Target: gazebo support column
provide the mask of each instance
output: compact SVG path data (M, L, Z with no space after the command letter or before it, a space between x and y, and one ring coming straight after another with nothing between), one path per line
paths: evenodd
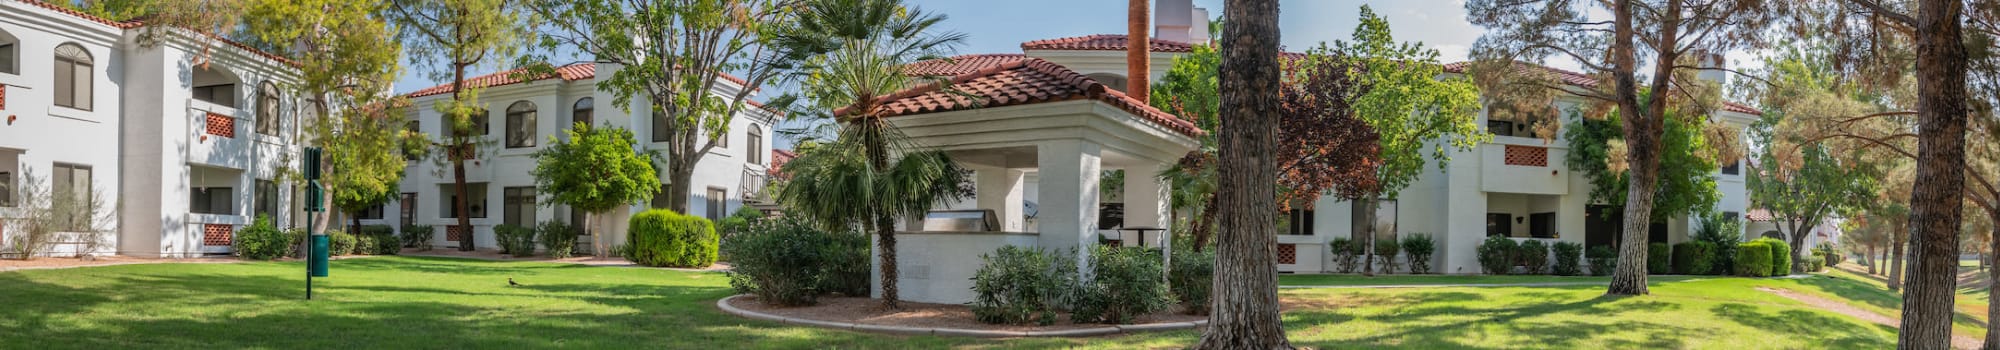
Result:
M1157 175L1163 167L1157 164L1128 165L1125 169L1125 175L1123 195L1124 205L1124 227L1144 227L1167 228L1172 224L1168 219L1169 207L1167 192L1170 186L1158 180ZM1148 232L1158 237L1129 238L1126 240L1142 240L1156 246L1162 243L1170 234L1163 232ZM1140 242L1132 242L1127 245L1135 245Z
M1078 268L1087 274L1090 249L1098 239L1096 231L1099 206L1099 185L1101 166L1101 145L1083 140L1053 140L1040 143L1037 148L1039 175L1038 231L1040 247L1055 252L1066 252L1075 247L1077 252Z
M1025 230L1023 208L1025 171L1021 170L996 167L975 167L975 184L977 188L977 207L981 209L992 209L999 222L1001 231L1020 232Z

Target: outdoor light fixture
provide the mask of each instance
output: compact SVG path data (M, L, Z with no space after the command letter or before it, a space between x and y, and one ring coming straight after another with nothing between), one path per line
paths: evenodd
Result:
M1516 219L1517 224L1522 223L1524 222L1525 218L1524 216L1517 216Z
M8 125L12 125L14 123L18 116L16 115L9 115L7 119L7 123Z

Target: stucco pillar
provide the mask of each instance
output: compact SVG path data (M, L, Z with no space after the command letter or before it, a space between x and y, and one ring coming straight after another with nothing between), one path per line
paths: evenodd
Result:
M1024 211L1023 206L1025 170L994 167L989 168L983 167L976 169L977 200L976 205L978 209L991 209L997 217L1001 231L1018 232L1025 230L1023 219Z
M1039 171L1038 204L1039 244L1045 249L1056 252L1066 252L1073 248L1077 249L1078 267L1086 270L1090 249L1098 239L1096 231L1099 202L1099 181L1101 166L1101 145L1081 140L1058 140L1043 143L1037 146Z
M1155 176L1163 166L1159 164L1145 164L1126 167L1123 193L1124 227L1148 227L1167 228L1172 224L1168 221L1170 205L1167 194L1169 187ZM1128 245L1136 245L1142 240L1158 247L1168 235L1165 231L1145 233L1146 237L1138 237L1126 238ZM1122 233L1130 234L1135 231L1126 231Z

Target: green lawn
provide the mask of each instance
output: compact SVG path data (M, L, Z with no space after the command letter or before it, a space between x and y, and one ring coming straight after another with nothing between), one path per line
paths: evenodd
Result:
M515 262L490 262L435 258L379 257L335 261L332 279L320 279L318 300L302 302L302 266L298 263L182 264L135 265L0 273L0 348L60 349L65 348L674 348L1175 348L1197 340L1196 330L1080 339L1021 339L1001 340L897 336L795 327L737 318L714 309L714 301L731 293L722 274ZM1605 297L1596 286L1476 288L1342 289L1284 290L1289 309L1283 316L1294 344L1319 348L1710 348L1725 349L1822 348L1893 348L1893 330L1813 308L1753 289L1761 285L1839 296L1850 288L1868 288L1863 282L1840 279L1777 280L1724 278L1655 283L1652 296L1629 298ZM1317 283L1352 284L1355 277L1318 277ZM509 276L527 286L505 287ZM1287 276L1287 284L1305 276Z
M1381 275L1370 277L1351 275L1280 275L1281 284L1291 286L1356 286L1379 285L1447 285L1470 284L1569 284L1596 283L1609 284L1610 276L1561 276L1539 275ZM1649 281L1680 281L1709 276L1651 276Z

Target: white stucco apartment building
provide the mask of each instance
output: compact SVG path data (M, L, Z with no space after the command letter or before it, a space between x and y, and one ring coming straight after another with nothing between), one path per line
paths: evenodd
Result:
M511 70L467 79L469 85L484 87L477 96L488 112L482 128L494 145L482 148L477 157L465 164L473 238L477 248L497 248L492 228L504 224L531 226L546 221L581 223L585 216L564 206L539 206L543 199L530 172L535 166L534 152L549 145L550 137L562 137L575 121L631 129L643 148L665 151L664 132L656 132L654 115L644 97L634 97L630 111L612 105L613 94L595 88L600 78L607 78L620 67L616 64L583 62L558 66L553 75L522 82ZM691 179L689 198L689 214L717 220L746 205L767 203L770 197L762 191L772 156L772 131L780 115L752 104L731 119L728 136L698 163ZM465 234L453 228L457 224L451 205L455 191L450 164L441 167L430 159L415 159L407 169L398 201L363 215L363 224L435 226L434 244L454 247ZM407 92L413 107L407 109L409 125L417 131L440 138L447 133L445 117L432 106L451 97L452 87L448 84ZM604 237L611 245L622 244L629 214L665 205L664 197L623 211L590 219L613 233ZM744 88L745 81L725 74L715 95L733 95ZM662 173L661 183L669 181Z
M223 40L172 33L153 46L140 43L145 23L110 21L34 1L0 1L0 117L0 201L0 220L19 217L23 184L31 179L46 185L99 193L105 200L99 213L116 214L101 226L103 244L88 253L177 257L227 252L234 232L260 213L288 223L296 206L290 190L272 180L298 151L297 105L277 87L291 82L297 72L286 59ZM85 246L69 242L57 245L49 255L72 255Z

